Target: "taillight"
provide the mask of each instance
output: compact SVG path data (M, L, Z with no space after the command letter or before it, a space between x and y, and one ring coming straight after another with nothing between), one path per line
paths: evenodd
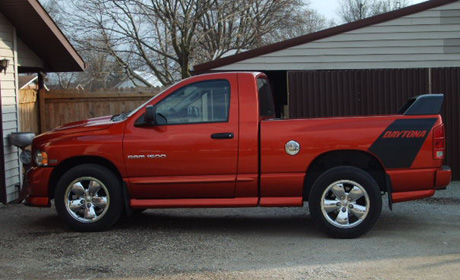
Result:
M444 125L442 124L434 129L433 136L433 158L436 160L440 160L444 159L445 155L445 132Z

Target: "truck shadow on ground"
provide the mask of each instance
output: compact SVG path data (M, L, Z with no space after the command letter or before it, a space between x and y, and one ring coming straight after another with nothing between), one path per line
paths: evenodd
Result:
M215 234L242 234L246 233L279 236L285 235L310 238L312 237L327 238L314 224L310 214L297 209L283 209L281 214L271 209L265 211L260 209L252 210L230 209L226 211L209 209L193 209L189 210L179 209L170 209L166 210L150 210L128 217L123 216L117 224L106 232L125 232L140 233L160 231L167 232L208 232ZM400 213L396 214L385 210L375 226L368 235L374 236L403 233L409 235L411 231L415 233L427 227L423 221L415 221L409 216ZM54 233L63 233L74 232L53 212L52 214L39 217L30 221L31 225L27 228L34 229L37 236L43 235L47 232Z
M219 209L216 212L211 209L192 209L188 211L183 209L174 209L172 210L148 210L140 214L133 215L132 217L123 217L114 229L119 230L146 231L144 230L176 231L199 232L211 232L215 234L223 233L228 234L258 233L256 234L279 236L286 235L302 237L316 237L323 238L327 237L315 226L309 213L303 209L281 209L280 213L273 209L249 209L245 210L241 209L230 209L226 211ZM375 236L393 234L397 235L404 231L405 234L410 234L411 231L417 232L424 229L427 226L421 221L415 221L409 216L399 213L395 213L388 211L384 211L374 228L370 231L370 235Z
M147 212L128 218L124 218L116 227L117 230L132 230L139 231L150 230L173 231L203 232L222 233L228 234L231 233L239 234L248 233L255 233L267 235L286 235L309 236L318 236L317 231L309 215L296 215L289 217L252 216L238 215L225 215L221 216L209 215L189 215L185 216L165 213L153 213Z

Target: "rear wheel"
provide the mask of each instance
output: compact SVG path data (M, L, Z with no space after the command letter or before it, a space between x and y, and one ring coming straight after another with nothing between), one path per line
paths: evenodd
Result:
M122 189L121 182L113 172L103 166L92 164L84 164L73 168L67 171L60 179L56 188L55 197L56 208L60 217L75 230L80 231L99 231L107 229L113 225L119 218L123 210Z
M380 189L374 178L361 169L354 167L342 166L333 168L325 172L315 181L310 192L309 199L309 207L312 218L317 226L327 234L339 238L355 238L367 232L373 227L381 212L382 204Z

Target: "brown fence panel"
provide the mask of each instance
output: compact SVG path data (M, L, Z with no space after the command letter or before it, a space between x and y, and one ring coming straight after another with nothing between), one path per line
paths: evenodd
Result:
M457 180L460 179L460 116L459 112L460 104L460 68L439 68L435 69L432 69L432 85L433 93L443 93L445 96L443 107L443 118L445 125L447 137L446 139L447 147L446 153L447 163L453 170L453 178Z
M34 89L21 89L19 95L19 103L20 125L20 131L25 132L33 132L37 135L40 131L38 112L38 104L37 99L38 91Z
M127 112L136 108L158 93L158 91L152 92L112 92L90 93L84 93L76 91L51 90L53 91L40 91L39 95L40 103L40 123L41 131L44 132L66 123L77 121L100 116L117 114L123 112Z

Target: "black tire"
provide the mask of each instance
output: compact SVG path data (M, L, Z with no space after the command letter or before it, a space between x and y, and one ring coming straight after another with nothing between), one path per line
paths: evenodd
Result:
M119 178L110 170L102 166L94 164L84 164L72 168L65 173L58 181L55 193L55 201L56 209L60 217L72 228L77 231L85 232L106 230L115 224L119 219L123 210L122 184Z
M380 188L374 178L363 170L355 167L347 166L340 166L328 170L318 177L311 189L309 196L309 208L311 216L314 222L322 231L331 236L337 238L353 238L358 237L366 233L373 227L380 215L382 207L382 201Z

